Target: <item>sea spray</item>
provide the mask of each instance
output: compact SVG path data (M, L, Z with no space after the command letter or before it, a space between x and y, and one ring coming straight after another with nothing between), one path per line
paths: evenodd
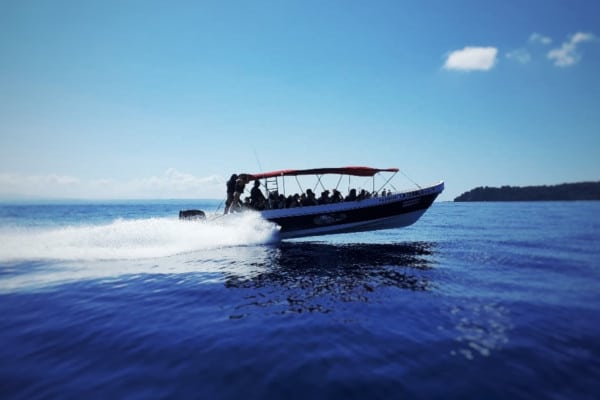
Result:
M245 213L219 218L212 216L206 221L183 221L173 218L153 218L126 220L120 218L106 224L88 225L76 225L57 228L37 228L11 227L0 230L0 262L28 260L123 260L158 258L227 246L253 245L271 243L278 239L278 226L260 218L257 213Z

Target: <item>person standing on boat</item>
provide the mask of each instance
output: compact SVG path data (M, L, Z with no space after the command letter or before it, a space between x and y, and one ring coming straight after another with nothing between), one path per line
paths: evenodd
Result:
M229 210L229 212L236 211L241 208L240 198L244 191L246 185L249 181L248 175L244 174L240 174L235 182L235 188L233 196L233 200Z
M225 204L224 214L227 214L232 204L235 190L235 186L237 178L238 178L237 174L232 174L230 178L227 182L226 184L227 190L227 196Z

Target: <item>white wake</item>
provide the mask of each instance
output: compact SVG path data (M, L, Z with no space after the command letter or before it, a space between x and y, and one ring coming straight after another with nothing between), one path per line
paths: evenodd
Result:
M154 218L129 220L119 219L107 224L89 225L79 225L49 228L0 228L0 262L26 260L128 260L157 258L221 247L270 243L278 239L278 229L276 225L262 219L255 212L236 215L210 219L206 221L181 221L175 218Z

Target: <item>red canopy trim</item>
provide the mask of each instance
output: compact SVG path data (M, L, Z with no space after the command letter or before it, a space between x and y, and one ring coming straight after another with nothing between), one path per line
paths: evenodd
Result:
M250 180L255 180L274 177L285 176L312 175L335 174L356 176L365 177L369 177L373 176L379 172L398 172L399 168L388 168L382 169L359 166L348 166L350 167L328 168L322 168L298 170L282 170L263 173L253 174L249 175Z

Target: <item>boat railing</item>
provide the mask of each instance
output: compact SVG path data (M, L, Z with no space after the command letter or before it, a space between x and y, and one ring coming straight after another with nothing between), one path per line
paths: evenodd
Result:
M389 198L390 201L404 200L426 195L440 192L440 184L443 191L443 182L439 182L439 183L429 186L417 189L408 189L404 190L386 191L385 194L378 192L369 193L369 197L359 198L352 200L345 199L341 201L337 201L323 204L305 205L301 205L289 207L276 207L272 208L267 206L263 209L259 209L259 211L295 208L313 207L334 204L342 204L361 203L365 201L377 199L384 199ZM277 184L268 186L269 188L277 187ZM265 185L267 187L266 182Z
M265 189L267 193L267 197L269 196L268 195L274 192L279 192L279 186L277 177L272 177L274 178L265 178L264 185Z

